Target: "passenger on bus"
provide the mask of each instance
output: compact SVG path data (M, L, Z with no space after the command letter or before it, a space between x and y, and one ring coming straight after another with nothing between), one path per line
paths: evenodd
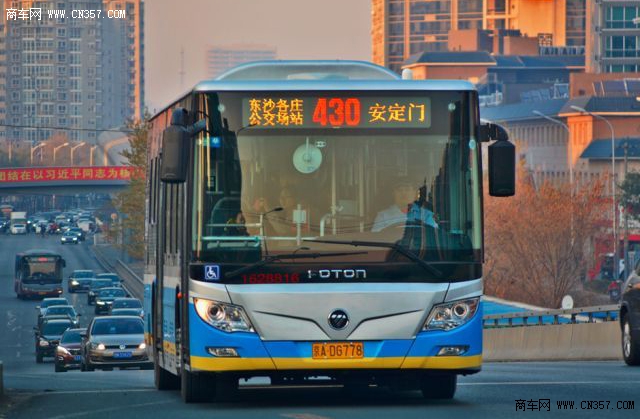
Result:
M417 189L408 179L402 178L395 182L393 190L393 197L394 201L393 205L378 213L373 224L372 231L377 232L393 225L404 224L408 222L419 221L434 228L438 228L431 205L426 198L426 186Z

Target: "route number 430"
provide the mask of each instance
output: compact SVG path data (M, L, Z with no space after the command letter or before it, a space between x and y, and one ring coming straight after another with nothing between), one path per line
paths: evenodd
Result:
M325 126L342 126L346 124L348 126L355 126L359 125L361 117L361 105L359 100L355 98L319 98L313 113L313 122Z

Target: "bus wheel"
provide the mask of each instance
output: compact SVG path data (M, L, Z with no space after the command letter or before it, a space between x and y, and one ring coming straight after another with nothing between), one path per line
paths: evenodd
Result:
M182 368L181 375L181 394L182 398L185 403L195 403L210 402L214 400L216 395L216 376L212 373L201 373L203 374L192 373L184 368Z
M180 386L180 377L177 376L171 373L160 366L159 366L158 362L154 362L154 380L155 386L157 390L177 390Z
M457 375L453 374L432 375L423 375L421 382L421 389L424 399L451 399L455 396L457 381Z

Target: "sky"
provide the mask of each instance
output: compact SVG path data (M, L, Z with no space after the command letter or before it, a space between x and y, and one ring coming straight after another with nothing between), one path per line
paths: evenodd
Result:
M371 26L371 0L145 0L145 93L147 106L152 113L168 104L205 77L205 52L208 45L222 45L239 43L264 44L277 47L278 59L344 59L371 60L370 30ZM184 83L180 85L180 49L184 48Z

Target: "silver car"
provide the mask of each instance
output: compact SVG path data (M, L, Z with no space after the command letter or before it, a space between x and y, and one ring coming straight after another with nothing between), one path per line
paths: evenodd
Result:
M153 369L153 364L149 359L145 342L143 322L139 316L111 316L107 317L95 317L83 335L82 350L82 356L83 362L81 366L81 371L92 371L96 369L111 369L115 367L125 368L130 367L139 367L143 369Z

